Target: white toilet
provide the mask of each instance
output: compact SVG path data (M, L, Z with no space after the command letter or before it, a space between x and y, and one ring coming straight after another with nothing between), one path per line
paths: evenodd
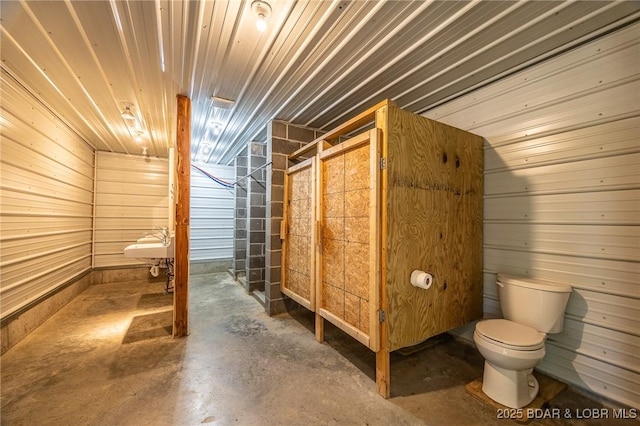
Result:
M482 390L489 397L500 404L513 408L520 408L530 403L536 396L539 389L538 383L531 371L545 356L545 341L547 333L558 333L562 331L565 308L572 289L569 285L525 278L519 278L498 273L497 281L500 304L505 319L492 319L479 321L475 326L474 340L479 351L485 359Z

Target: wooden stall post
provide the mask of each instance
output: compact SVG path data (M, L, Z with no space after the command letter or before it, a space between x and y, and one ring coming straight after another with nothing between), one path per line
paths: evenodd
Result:
M173 337L184 337L189 334L188 323L188 292L189 270L189 237L190 195L190 133L191 107L189 98L182 95L177 95L177 131L176 135L177 161L176 171L177 177L177 193L174 270L175 274L173 304Z

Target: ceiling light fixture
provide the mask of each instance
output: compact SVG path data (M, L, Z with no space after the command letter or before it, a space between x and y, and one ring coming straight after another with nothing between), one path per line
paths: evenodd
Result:
M211 125L212 132L214 136L216 136L220 135L222 128L222 123L218 122L213 122Z
M211 98L212 102L212 106L215 108L224 109L229 109L235 104L234 100L227 99L214 95Z
M121 116L122 118L127 120L131 120L135 119L135 117L131 110L131 106L129 105L125 105L125 106L122 112L121 111Z
M271 7L267 2L260 0L254 0L251 5L252 10L258 17L256 23L256 27L260 32L264 32L267 28L267 19L271 11Z
M137 130L133 130L134 140L139 143L142 142L144 133L142 130L136 129Z

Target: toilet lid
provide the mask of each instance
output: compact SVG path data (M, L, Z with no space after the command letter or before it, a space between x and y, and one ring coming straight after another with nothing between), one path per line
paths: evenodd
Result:
M544 345L545 334L542 333L530 327L504 319L482 320L476 324L476 331L483 336L489 339L500 343L507 346L518 348L526 348L529 350L538 349Z

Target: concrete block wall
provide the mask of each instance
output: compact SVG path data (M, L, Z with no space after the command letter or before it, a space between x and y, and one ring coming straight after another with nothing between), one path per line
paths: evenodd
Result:
M247 221L247 180L237 182L234 189L235 194L234 235L234 240L232 269L235 280L246 275ZM235 181L247 175L247 153L245 152L236 157L234 161L235 173Z
M246 280L245 289L250 293L255 290L264 291L265 281L265 257L266 203L266 182L267 170L265 166L267 159L267 148L264 143L250 142L248 146L247 159L247 174L252 173L244 182L247 189L247 236L246 259Z
M283 217L284 183L284 173L287 167L287 155L293 152L322 135L322 131L279 121L273 121L268 125L267 134L267 154L266 161L272 164L267 168L266 185L266 208L265 281L265 310L271 316L285 311L284 298L280 291L281 275L282 247L280 237L280 224Z

